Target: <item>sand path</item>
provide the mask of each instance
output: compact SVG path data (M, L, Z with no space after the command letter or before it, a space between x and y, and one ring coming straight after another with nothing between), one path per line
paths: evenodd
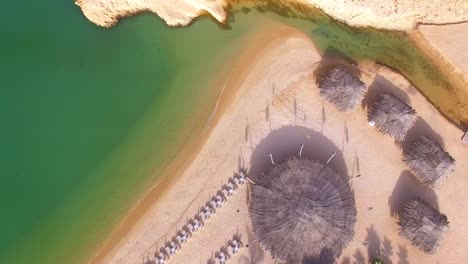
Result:
M362 67L364 81L371 87L363 106L351 113L338 113L332 105L321 102L312 72L321 58L310 39L294 29L274 26L269 32L281 31L251 59L241 62L246 66L239 80L228 80L227 85L236 85L236 92L230 99L231 104L226 103L226 110L214 128L200 152L182 175L162 196L112 249L109 254L100 259L102 263L143 263L184 225L210 197L243 166L253 173L268 169L269 159L266 154L272 152L276 160L299 151L299 144L304 143L306 152L317 159L323 160L333 151L339 152L330 165L347 178L361 173L361 178L353 182L358 213L355 241L348 246L338 263L363 263L369 257L380 256L395 263L454 263L466 257L468 236L468 227L463 224L468 217L468 209L461 198L467 189L468 148L462 147L460 140L462 132L444 119L422 95L401 76L383 67L377 68L369 63ZM390 137L379 134L376 129L368 126L366 116L367 106L382 90L390 90L415 108L420 117L414 129L410 131L409 142L420 135L428 135L439 140L458 162L456 172L434 190L420 186L402 162L402 149ZM248 187L244 185L168 263L207 263L220 248L237 233L246 246L233 258L231 263L274 263L268 252L264 252L254 240L248 213ZM394 217L396 209L406 198L419 195L448 215L451 228L437 254L430 256L421 253L397 235L397 227ZM366 247L361 243L366 240L370 243Z

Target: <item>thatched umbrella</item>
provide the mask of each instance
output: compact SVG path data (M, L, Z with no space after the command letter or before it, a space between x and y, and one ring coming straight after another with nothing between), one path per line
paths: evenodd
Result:
M362 101L367 91L366 85L343 67L337 67L330 70L319 82L320 95L329 102L334 104L339 111L349 111L355 109Z
M369 124L374 125L378 128L380 132L388 134L400 142L404 141L407 133L411 127L415 124L417 118L415 110L394 96L388 93L382 94L380 99L373 107L369 114Z
M442 240L443 239L448 228L449 223L446 216L432 207L420 198L415 198L405 203L403 212L399 220L400 229L399 234L403 237L409 239L413 245L426 253L431 254L435 253L440 245Z
M265 249L270 251L273 257L291 263L298 263L312 259L332 260L338 257L347 244L352 240L354 233L354 226L356 219L356 213L354 195L347 180L339 175L326 165L311 160L294 158L294 159L278 163L265 174L257 178L251 190L251 203L249 209L255 234L259 242Z
M445 177L455 169L455 160L443 148L438 142L432 139L422 136L411 146L411 148L405 155L404 161L409 167L415 176L424 184L433 187L441 179Z

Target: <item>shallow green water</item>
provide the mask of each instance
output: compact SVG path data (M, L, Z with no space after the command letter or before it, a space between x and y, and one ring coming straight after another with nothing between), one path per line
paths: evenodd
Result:
M237 14L231 30L222 30L208 19L199 20L189 28L169 29L154 15L141 15L124 21L111 30L101 29L89 23L71 1L57 1L25 4L13 2L5 3L0 10L2 40L0 44L1 63L0 130L1 161L0 188L0 263L79 263L84 261L109 233L112 226L116 224L169 161L175 156L187 138L200 132L221 87L213 84L209 76L225 64L223 58L234 56L241 46L243 38L253 25L265 16L291 24L310 34L322 49L332 46L353 57L385 58L394 45L401 43L398 36L392 36L396 43L387 44L387 35L369 35L353 32L324 17L317 18L315 22L256 13ZM372 53L362 52L363 42L374 44ZM413 65L401 68L412 76ZM414 51L406 47L400 48L411 55ZM384 44L385 48L379 51L378 46Z
M0 74L1 78L0 117L2 124L0 132L1 159L0 190L0 263L81 263L107 235L110 229L128 211L129 207L142 193L175 154L189 135L199 133L218 94L218 86L211 84L209 76L223 64L222 59L236 53L236 48L248 29L249 21L229 31L224 31L207 19L198 22L189 29L169 29L154 15L143 15L127 20L110 30L98 28L86 20L72 1L56 1L27 4L10 2L3 5L0 14L2 24L1 59Z

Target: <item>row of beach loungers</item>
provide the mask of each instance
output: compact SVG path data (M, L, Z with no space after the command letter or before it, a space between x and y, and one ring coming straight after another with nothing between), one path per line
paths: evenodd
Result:
M219 248L221 249L215 253L215 257L214 262L216 264L223 264L229 262L232 256L236 255L239 251L242 246L243 246L241 241L239 240L241 239L236 236L234 236L232 240L229 240L227 244L228 244L227 248L223 246L223 247Z
M233 195L240 186L245 184L246 180L246 175L242 172L240 172L233 177L229 179L228 183L223 186L222 190L218 191L216 195L201 208L199 212L192 218L188 222L182 229L178 231L176 236L171 241L167 242L165 247L161 248L155 255L155 259L154 260L156 264L164 264L171 257L175 255L187 241L191 238L194 233L198 232L219 208L225 203L227 199ZM238 248L234 250L237 252ZM218 263L224 263L223 261Z

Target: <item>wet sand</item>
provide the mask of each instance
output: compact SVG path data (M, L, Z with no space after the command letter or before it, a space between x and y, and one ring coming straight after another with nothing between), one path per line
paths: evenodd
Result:
M340 113L331 105L321 100L315 82L313 72L321 58L310 39L304 34L286 26L276 26L254 40L263 45L254 45L239 58L226 84L227 92L220 103L219 115L212 123L212 127L199 150L195 148L182 167L172 175L170 184L164 185L164 192L160 192L157 187L151 191L158 194L147 200L146 205L132 221L127 221L125 231L114 237L93 263L143 263L151 259L155 252L176 234L188 220L196 214L199 208L226 183L239 169L244 168L252 175L268 169L270 161L266 153L272 153L277 161L297 152L301 143L305 144L304 150L308 156L324 161L333 150L338 153L329 165L345 177L362 176L351 184L355 193L358 216L355 239L343 253L339 263L364 262L370 257L378 257L398 263L453 263L465 257L468 228L464 223L468 216L468 209L459 198L464 194L468 181L464 174L468 169L466 161L468 148L461 146L462 132L448 121L402 76L384 67L368 62L360 64L363 79L370 89L362 106L352 113ZM422 187L408 171L402 161L402 146L395 143L391 137L383 135L367 124L367 108L381 91L391 91L414 108L420 117L403 147L422 134L438 139L458 162L455 172L444 182L434 190ZM222 246L235 235L239 236L245 247L232 259L232 263L274 263L268 252L263 251L253 237L248 211L248 186L242 186L205 225L169 262L174 263L208 263ZM414 195L421 196L448 216L451 227L439 251L431 256L422 253L398 236L395 215L401 203Z

